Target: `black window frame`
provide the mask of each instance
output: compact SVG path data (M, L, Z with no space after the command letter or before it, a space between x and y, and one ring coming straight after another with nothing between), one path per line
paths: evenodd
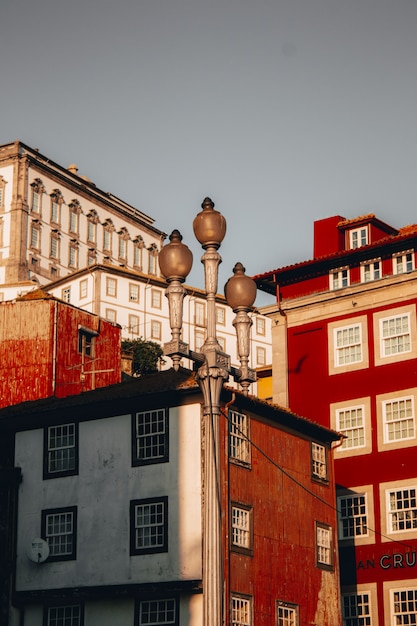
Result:
M133 467L140 466L163 463L169 462L169 408L165 407L164 408L148 409L149 410L138 411L132 414L131 422L132 464ZM141 457L138 454L138 449L137 445L138 441L137 426L137 419L138 415L144 415L147 413L159 412L157 411L163 411L164 413L163 417L165 430L163 448L164 446L164 452L161 456ZM158 436L158 433L150 433L147 435L143 435L143 439Z
M134 500L130 501L130 556L134 556L148 554L164 553L168 552L168 496L161 496L155 497ZM163 541L162 545L156 546L150 546L142 548L136 548L136 530L135 519L136 505L156 504L161 502L164 506L163 510L164 518L162 527L163 529Z
M54 424L44 427L44 443L43 466L43 480L78 475L79 471L79 426L78 422L69 422L67 423ZM57 471L51 471L49 463L50 456L49 439L49 429L52 428L64 427L66 426L74 426L75 446L74 444L75 453L74 468Z
M67 506L69 507L64 507L49 509L45 509L41 511L41 538L44 539L49 544L46 530L47 528L47 519L49 515L58 515L62 513L72 513L72 549L71 553L54 555L50 553L47 559L48 562L52 562L76 560L77 556L77 506Z

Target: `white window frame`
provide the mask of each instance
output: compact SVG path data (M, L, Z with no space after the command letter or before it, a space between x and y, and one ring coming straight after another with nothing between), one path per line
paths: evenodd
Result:
M112 297L117 298L117 279L109 277L106 277L106 295Z
M265 336L266 332L266 321L264 317L258 316L256 318L256 332L258 335Z
M76 560L76 544L77 522L77 507L66 507L59 509L51 509L42 511L42 536L48 544L50 551L48 561Z
M178 602L176 598L156 598L148 600L141 600L138 604L138 619L137 626L176 626L179 624L178 617Z
M217 306L216 309L216 323L223 326L226 324L226 311L224 307Z
M140 324L140 320L139 316L135 315L129 315L128 320L128 330L129 334L134 335L139 335Z
M235 410L229 409L229 456L230 460L247 465L249 465L251 461L251 448L249 439L250 435L249 417L247 415Z
M82 626L84 622L84 611L82 605L61 605L59 606L47 607L46 612L46 626Z
M112 323L116 323L117 318L117 314L116 310L108 308L106 308L105 311L105 319L110 322Z
M150 324L151 328L151 339L154 340L161 340L162 326L160 321L156 320L151 320Z
M63 301L67 303L70 303L71 299L71 286L69 286L62 289L62 293L61 296Z
M276 626L298 626L299 622L299 611L298 606L294 604L281 601L276 601Z
M240 595L232 593L231 598L231 607L230 626L252 626L253 622L253 618L252 597Z
M78 267L78 249L76 245L70 243L69 245L68 256L68 267L75 269Z
M194 324L198 326L202 326L205 327L206 325L206 307L204 302L202 302L196 301L194 305Z
M358 228L349 230L349 235L350 249L357 249L364 246L368 245L369 241L369 226L363 226Z
M368 514L367 493L351 493L338 496L337 500L339 535L339 540L355 539L358 537L369 537L368 524Z
M36 250L39 250L40 246L40 226L37 224L32 223L31 226L31 232L30 247Z
M384 443L390 444L394 442L407 441L405 440L415 439L416 433L415 419L414 400L413 396L402 397L389 399L382 401L382 407Z
M195 351L199 351L204 343L205 339L205 331L201 330L195 329L194 335Z
M80 281L80 299L83 299L87 297L88 293L88 283L87 279L85 279Z
M96 224L92 219L88 219L87 224L87 238L88 242L95 243L96 243L96 234L97 228Z
M390 608L392 624L410 624L414 623L410 619L414 618L417 612L417 586L412 588L411 587L392 589L390 593Z
M401 533L411 533L415 534L417 529L417 485L411 485L409 486L399 486L386 490L387 523L388 533L393 535Z
M55 224L59 224L60 222L60 203L53 199L51 199L51 212L50 221L54 223Z
M240 504L233 503L231 505L231 547L240 551L250 552L252 548L252 507Z
M256 365L259 366L264 366L266 363L266 350L264 347L260 346L256 346Z
M381 259L374 259L374 260L362 262L360 267L361 277L361 283L369 282L380 279L382 276L382 266Z
M151 289L151 306L154 308L161 309L162 305L162 295L160 290L156 289Z
M341 450L348 450L364 448L366 447L366 422L365 405L359 405L340 408L335 410L336 424L336 430L346 435L341 446Z
M130 302L139 303L140 299L140 288L138 284L130 283L129 284L129 300Z
M328 471L327 452L327 448L323 445L313 441L311 443L311 457L312 477L318 480L323 481L328 481Z
M320 522L316 522L316 563L317 567L327 569L333 569L334 564L333 545L333 530L330 525Z
M410 314L407 312L379 319L380 330L381 352L381 357L396 357L397 355L410 353L412 349ZM407 319L406 330L404 324ZM397 325L401 324L401 328Z
M136 555L160 553L168 551L168 496L154 498L149 498L131 501L131 556Z
M408 250L403 252L394 254L392 258L393 268L393 274L398 275L411 272L415 269L415 261L414 250Z
M363 361L363 352L362 345L363 341L362 334L362 325L359 323L339 327L334 329L334 333L335 367L346 367Z
M44 478L54 478L58 476L69 475L73 475L78 473L78 427L76 423L70 423L51 426L46 428L45 435L45 465Z
M134 415L132 434L134 443L133 452L132 465L136 466L149 464L160 463L169 461L169 409L163 408L139 412Z
M330 271L329 275L330 281L330 289L335 290L347 287L350 285L350 273L348 267L343 267L345 268L340 268Z

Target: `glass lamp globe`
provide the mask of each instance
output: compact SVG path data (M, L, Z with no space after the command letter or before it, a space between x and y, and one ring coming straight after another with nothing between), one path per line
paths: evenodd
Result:
M197 239L204 249L210 246L217 248L220 247L226 233L226 221L224 217L221 213L214 209L214 203L210 198L206 197L201 205L203 210L197 214L193 222L193 227L195 235Z
M234 311L238 309L243 309L250 310L254 303L256 298L257 289L255 281L250 277L245 275L245 269L242 263L237 263L233 269L234 274L226 283L224 288L226 299L228 304Z
M193 259L192 253L188 247L182 243L182 235L178 230L174 230L169 237L170 243L162 247L162 248L159 254L159 264L162 275L169 281L176 280L183 282L191 270Z

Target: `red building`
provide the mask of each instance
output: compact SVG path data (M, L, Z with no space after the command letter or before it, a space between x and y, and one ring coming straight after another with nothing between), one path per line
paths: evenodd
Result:
M66 398L51 398L0 409L0 441L7 442L14 461L6 472L15 476L9 500L14 503L7 541L0 544L0 573L4 576L2 599L10 597L9 622L42 626L69 626L101 626L107 624L203 626L203 600L206 589L203 545L210 528L204 528L202 516L206 438L202 417L202 394L190 370L168 371ZM223 612L225 626L340 626L340 585L337 555L333 448L340 434L286 410L225 387L221 395L219 490L222 524ZM62 446L57 436L71 433ZM33 543L40 552L27 551ZM3 616L9 609L3 605Z
M344 626L386 626L417 623L417 438L416 415L417 332L416 328L417 280L415 253L417 246L417 225L395 229L370 214L349 221L338 215L314 223L314 259L271 271L255 277L259 289L276 294L277 304L267 309L273 321L273 399L291 410L344 433L345 441L335 451L335 470L338 487L339 541Z
M121 378L121 366L120 327L41 292L34 292L14 301L0 302L0 407L52 396L61 397L120 382Z

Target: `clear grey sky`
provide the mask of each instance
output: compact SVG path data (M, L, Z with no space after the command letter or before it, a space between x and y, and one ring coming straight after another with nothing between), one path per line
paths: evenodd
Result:
M228 231L220 252L222 256L220 291L235 262L242 261L251 275L312 257L313 220L339 214L349 218L371 212L396 227L417 222L417 0L71 0L2 0L0 23L0 144L20 139L62 165L78 164L79 173L155 218L157 227L168 233L177 227L194 254L194 267L188 283L202 287L201 249L192 234L192 221L205 195L210 195L228 222Z

